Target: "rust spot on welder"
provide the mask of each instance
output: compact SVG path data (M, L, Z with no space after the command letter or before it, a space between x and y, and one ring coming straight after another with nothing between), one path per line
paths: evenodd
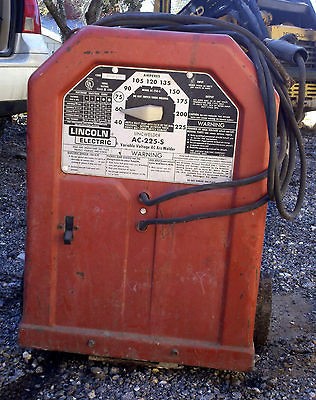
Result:
M161 226L160 235L161 239L166 239L171 237L172 236L173 236L174 229L174 225L163 225Z
M85 275L84 272L79 271L75 273L77 274L75 275L77 275L82 279L84 279Z

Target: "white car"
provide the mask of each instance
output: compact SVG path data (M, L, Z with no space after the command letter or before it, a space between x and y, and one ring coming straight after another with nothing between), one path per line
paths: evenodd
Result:
M50 54L48 48L41 31L40 15L38 5L36 0L0 0L0 134L5 119L9 116L27 111L27 84L30 76L47 58Z

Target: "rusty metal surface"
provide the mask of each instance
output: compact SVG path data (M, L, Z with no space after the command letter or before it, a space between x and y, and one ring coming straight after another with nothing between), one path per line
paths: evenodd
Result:
M88 27L73 36L31 79L30 88L28 140L28 227L23 321L20 326L20 344L24 346L113 357L213 367L222 369L249 370L253 365L253 332L265 221L265 207L243 214L176 225L151 227L140 233L135 227L141 216L139 211L142 206L138 199L139 192L145 192L154 197L185 185L65 174L60 170L62 105L63 95L96 65L119 65L179 70L201 70L215 76L238 106L240 115L234 173L235 179L259 173L266 168L268 147L264 112L253 66L241 49L229 37L219 36L123 30L110 28ZM148 209L146 218L177 216L236 206L256 200L267 191L264 181L246 187L205 192L170 201ZM73 216L76 229L71 245L64 245L62 225L67 214Z

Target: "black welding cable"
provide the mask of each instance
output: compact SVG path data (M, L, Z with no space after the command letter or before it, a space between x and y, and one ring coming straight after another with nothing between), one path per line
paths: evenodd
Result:
M235 215L248 212L256 209L262 206L267 203L269 199L268 196L264 196L256 201L239 207L213 211L199 214L194 214L186 216L181 217L169 218L158 218L138 221L140 222L137 225L138 230L143 231L150 225L171 224L183 223L212 218Z
M287 157L285 159L284 156L282 147L279 156L279 174L277 174L277 179L275 183L275 198L276 204L282 217L286 219L292 220L298 213L303 201L306 181L306 161L302 137L295 118L294 112L291 105L287 90L277 82L273 82L276 88L280 97L279 126L279 137L286 142L282 146L286 146ZM296 166L296 148L298 150L300 161L300 176L299 187L296 205L293 211L286 210L283 203L283 199L292 177Z
M279 72L284 84L289 84L292 80L280 62L267 48L264 43L249 31L243 27L221 20L212 18L192 16L185 16L160 13L148 13L135 12L131 13L117 14L105 17L94 23L94 25L101 26L116 27L114 26L127 27L148 28L167 25L196 25L203 24L216 26L224 30L237 32L251 40Z
M256 0L247 0L248 4L251 10L257 19L259 25L262 33L262 37L264 38L269 37L269 33L262 17L259 6L258 5Z
M252 60L256 69L260 89L266 114L270 147L270 152L268 174L268 190L269 198L274 200L281 215L287 219L293 219L298 212L302 204L305 186L306 172L306 164L302 138L296 122L287 92L286 85L290 80L283 67L261 41L244 28L219 20L202 17L182 17L166 14L143 14L133 13L128 15L118 15L105 18L97 23L98 25L113 26L136 26L140 28L153 28L171 30L210 31L214 33L225 30L232 36L238 37L237 42L248 49L248 54ZM251 210L254 205L263 204L267 201L268 197L264 197L256 202L228 210L219 210L212 212L175 218L140 221L139 229L143 229L151 224L166 224L192 221L198 219L210 218L215 216L230 215ZM160 196L155 199L149 199L145 193L141 194L140 198L146 205L154 205L179 196L216 188L232 187L241 185L240 179L235 181L195 186L170 193ZM288 211L283 204L283 199L286 189L293 174L295 163L296 144L298 146L301 163L301 172L299 192L296 205L293 211ZM278 153L277 142L277 117L274 87L280 96L280 110L281 120L279 124L279 136L280 148ZM246 182L256 181L261 174L252 177L244 178ZM260 179L266 176L264 171Z
M274 200L275 195L274 190L275 175L278 173L277 168L277 148L276 144L277 138L277 117L275 97L275 93L271 75L267 64L262 54L259 53L259 56L265 77L265 79L267 94L268 110L266 110L266 115L268 131L269 141L269 158L268 177L267 186L268 194L271 200Z
M279 151L279 161L281 166L280 171L280 181L284 183L285 177L286 177L289 164L289 146L287 132L285 122L282 114L280 110L279 109L278 120L278 129Z
M288 150L288 158L283 166L284 156L283 152L285 144L284 142L279 155L277 158L276 132L272 115L269 115L269 120L271 124L269 136L270 144L270 155L268 181L268 191L270 199L274 200L281 216L286 219L291 220L297 215L302 205L305 191L306 173L306 161L302 137L298 127L288 93L285 87L278 82L269 82L269 97L271 100L271 105L273 105L273 87L275 87L280 97L280 102L281 114L286 120L287 129L279 131L279 135L283 135L282 141L287 142ZM300 166L301 164L299 189L296 204L292 211L287 210L283 201L284 196L292 177L296 164L296 147L298 148L300 159ZM271 111L274 113L274 107L272 107ZM270 191L274 194L272 198Z
M304 117L304 108L305 98L306 76L306 72L305 63L303 58L300 54L296 54L295 61L299 69L299 89L297 105L296 112L296 118L298 122L301 122Z
M252 176L231 181L227 181L205 184L195 186L191 186L186 188L177 190L157 197L151 200L146 192L141 192L139 196L139 200L144 204L148 206L152 206L181 196L189 195L195 193L207 191L217 189L221 189L238 187L247 185L255 183L266 178L267 176L267 171L264 171L259 174Z
M300 176L297 199L294 209L291 211L286 210L283 201L284 193L282 193L278 176L277 178L275 188L276 194L277 192L276 203L277 207L280 213L285 219L292 220L299 212L303 204L306 182L306 159L303 141L293 110L288 100L288 94L286 94L281 89L279 92L281 102L284 109L284 114L286 116L290 129L287 129L290 133L291 154L289 155L290 161L290 166L288 169L286 179L283 185L284 188L288 186L293 174L295 163L296 148L298 150L300 162Z
M297 121L299 122L302 120L304 113L305 89L306 81L306 74L305 61L307 60L308 56L306 49L291 42L297 38L293 35L286 35L277 40L265 39L264 42L267 46L277 57L290 64L297 67L299 72L298 74L299 78L298 85L299 83L299 90L297 103L295 112Z
M268 63L273 79L273 84L280 99L280 93L282 90L282 97L284 97L283 101L279 101L278 122L277 130L278 134L277 136L278 144L277 148L279 152L278 157L278 168L276 171L280 176L281 190L283 194L287 189L289 182L291 179L295 166L295 161L296 157L295 150L295 144L293 140L293 135L292 130L295 129L289 122L288 114L292 111L292 118L294 113L291 105L285 111L284 107L284 103L291 104L287 89L284 85L280 84L280 77L277 70L274 69L272 65ZM302 162L305 162L303 158Z
M248 40L248 46L247 44L248 54L253 63L256 70L257 75L258 79L258 83L261 94L266 116L269 115L269 103L267 89L266 79L264 70L262 65L262 61L260 57L259 53L256 48L255 45Z
M271 184L270 186L270 190L272 193L272 187L274 187L274 174L277 167L276 168L275 152L271 153L272 158L272 162L271 163L272 167L270 170L270 180ZM274 143L275 141L275 135L274 133L275 129L273 126L274 122L273 121L271 126L271 118L268 119L268 125L270 122L270 127L269 132L270 130L270 136L272 133L272 137L270 137L270 140L272 140L273 146L271 147L275 147ZM271 90L271 85L269 85L270 89L269 90L269 94L270 100L268 103L272 104L275 102L273 101L271 102L273 90ZM275 66L275 63L272 63L273 66ZM269 114L270 116L270 112L266 112ZM272 109L272 113L274 112Z
M296 166L296 141L290 121L288 117L288 112L284 108L283 104L281 101L279 110L278 121L278 135L280 143L279 146L279 155L280 181L282 195L286 192ZM278 87L278 83L276 81L274 86ZM284 91L280 87L279 92L280 90ZM293 118L293 111L292 116Z
M296 162L296 152L295 141L293 141L293 137L292 133L288 131L287 123L285 121L280 110L278 124L279 128L278 133L278 138L280 142L280 148L278 160L279 169L279 178L281 189L282 196L285 194L288 188L289 181L290 181L294 171Z
M296 166L296 141L292 131L290 130L288 136L287 134L288 142L288 159L286 163L282 162L280 177L280 185L279 183L281 193L282 195L282 200L284 196L285 196L294 173ZM286 172L283 176L282 171L282 169L283 165Z
M270 138L270 143L272 142L271 148L274 149L270 159L272 168L270 170L270 190L274 197L277 192L274 188L274 174L280 174L280 179L281 197L282 197L286 191L294 171L295 165L295 152L296 146L291 137L292 136L291 131L294 128L290 125L286 130L282 129L279 133L281 145L280 146L280 153L277 158L276 148L277 150L276 141L276 129L274 116L276 115L273 98L273 87L270 79L270 92L268 104L273 106L272 114L270 108L266 106L267 102L264 101L266 113L272 125L268 131L275 133ZM251 55L248 47L249 54L256 68L261 92L264 93L266 83L258 67L258 61L255 61L254 53ZM270 71L265 66L266 73L269 78L271 71L275 78L277 76L276 80L280 80L279 72L275 69L273 65L269 63ZM288 97L284 100L288 104L290 104L290 100L286 88L283 86L278 89L282 90L283 96ZM283 209L278 210L284 218L291 219L298 213L294 210L294 215L287 213L283 215ZM298 55L301 61L301 65L305 65L302 57ZM279 197L276 204L281 204L282 198ZM304 154L301 154L304 164ZM287 113L289 113L291 109L287 108ZM263 99L265 99L266 96L263 93ZM300 180L304 182L305 178ZM280 107L282 110L282 102ZM300 199L298 204L301 204ZM264 81L263 85L260 84ZM280 132L284 132L281 135ZM297 131L297 125L296 128L294 127Z
M244 1L240 0L234 0L236 10L238 14L238 18L237 22L242 26L248 30L260 39L262 40L266 37L263 34L263 33L256 17L253 13L249 6Z

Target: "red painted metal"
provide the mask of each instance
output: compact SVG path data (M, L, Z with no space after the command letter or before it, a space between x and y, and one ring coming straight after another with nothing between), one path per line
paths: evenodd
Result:
M138 196L142 190L154 197L185 186L178 184L64 174L61 170L61 143L62 103L64 94L96 65L116 65L174 70L204 71L212 75L238 106L240 115L234 171L235 179L259 173L267 167L268 145L265 117L254 68L250 60L233 40L227 36L173 33L97 27L87 27L77 33L32 76L30 84L28 139L28 226L23 319L20 326L19 341L22 346L127 359L167 362L234 370L250 370L254 359L253 332L266 212L265 206L248 213L175 225L151 226L143 233L134 228L141 217ZM257 200L266 193L266 181L244 187L206 192L171 200L156 207L149 207L145 218L173 217L237 206ZM66 215L73 215L76 227L72 244L68 246L63 244L63 230L59 229Z

